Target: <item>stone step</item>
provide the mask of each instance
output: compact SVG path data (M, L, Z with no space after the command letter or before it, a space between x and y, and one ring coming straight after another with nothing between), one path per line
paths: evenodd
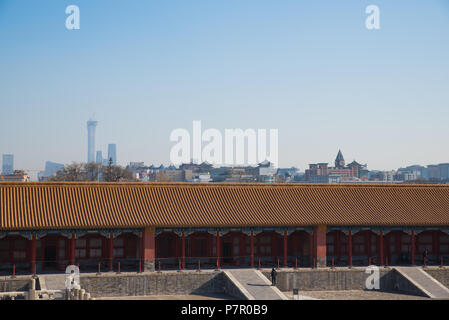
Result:
M422 267L395 267L394 269L399 272L402 276L406 278L412 283L426 295L430 298L445 299L449 299L449 289L447 288L423 270Z
M277 287L271 285L271 283L260 271L252 269L237 269L233 270L229 270L223 271L234 284L235 286L239 288L243 295L245 295L248 300L289 300Z

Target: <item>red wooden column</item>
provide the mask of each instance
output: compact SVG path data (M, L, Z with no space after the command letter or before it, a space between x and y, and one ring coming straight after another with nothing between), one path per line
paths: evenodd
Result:
M384 264L384 255L383 248L384 250L383 237L383 231L380 231L379 238L379 264L382 265Z
M182 253L181 251L182 256L181 260L182 268L185 269L185 264L186 248L185 237L185 233L183 230L182 235L182 243L181 247Z
M284 230L283 239L283 266L286 267L287 267L287 251L288 235L287 230Z
M353 231L349 230L348 237L348 261L349 267L352 267L352 232Z
M32 236L30 252L30 271L33 275L36 274L36 236L34 233Z
M216 248L217 264L217 269L221 268L220 267L220 253L221 255L220 248L220 232L218 231L216 231Z
M71 265L75 265L75 239L76 235L74 233L71 235L70 244L69 248L70 246L69 260L70 260L69 264Z
M143 234L143 267L144 271L155 271L155 228L153 227L145 227Z
M320 268L325 268L327 264L326 261L326 236L327 226L325 225L321 225L316 227L315 226L314 235L315 250L314 255L316 258L316 266Z
M109 239L109 243L108 250L109 248L108 254L109 270L112 271L113 271L113 237L113 233L110 233Z
M411 245L411 264L414 265L415 263L415 234L413 229L411 232L411 241L410 239Z

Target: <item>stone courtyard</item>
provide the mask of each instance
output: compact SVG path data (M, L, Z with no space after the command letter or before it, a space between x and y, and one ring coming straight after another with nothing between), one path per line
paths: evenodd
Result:
M325 300L430 300L430 298L420 296L404 294L385 292L378 291L358 290L336 290L334 291L305 291L299 292L300 295L316 299ZM293 299L293 292L283 292L289 299Z

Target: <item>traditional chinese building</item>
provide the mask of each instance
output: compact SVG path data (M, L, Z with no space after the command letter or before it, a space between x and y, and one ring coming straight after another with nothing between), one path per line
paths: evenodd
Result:
M424 262L423 252L427 251L427 264L449 261L449 185L368 185L276 184L109 183L0 183L0 272L8 272L13 268L31 273L64 269L68 265L79 264L81 271L95 269L99 265L104 270L116 270L120 261L122 269L141 270L195 267L200 263L202 267L241 266L274 266L325 267L333 264L343 266L378 264L420 264Z

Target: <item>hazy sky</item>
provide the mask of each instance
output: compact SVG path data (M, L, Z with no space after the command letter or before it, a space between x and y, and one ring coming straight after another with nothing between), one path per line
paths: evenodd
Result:
M192 120L201 120L204 128L279 129L279 166L297 166L303 171L309 162L333 162L339 148L348 162L355 160L368 164L369 169L391 169L406 165L449 162L449 0L344 1L243 0L115 0L0 0L0 153L14 153L16 168L42 169L46 160L64 163L87 160L87 138L86 121L94 114L99 123L97 130L97 148L106 153L107 143L117 143L118 163L125 165L130 161L143 161L148 164L169 163L169 152L174 143L169 141L170 132L177 127L192 130ZM78 4L81 14L81 29L70 31L65 28L66 6ZM380 30L367 30L365 8L372 3L380 8Z

